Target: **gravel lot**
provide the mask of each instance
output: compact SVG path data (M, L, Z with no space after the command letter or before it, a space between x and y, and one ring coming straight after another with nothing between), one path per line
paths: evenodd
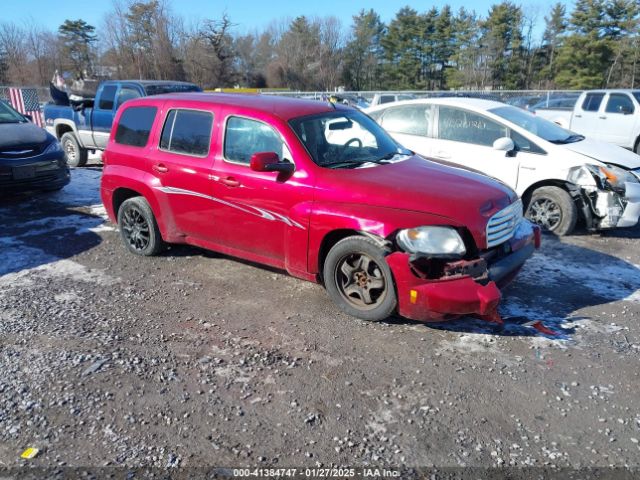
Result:
M560 241L550 236L506 293L501 313L510 320L503 330L469 319L430 326L398 319L373 325L339 313L320 286L289 277L284 273L182 245L156 258L138 258L126 252L113 225L106 221L98 194L100 167L73 170L73 182L61 192L0 200L0 415L0 467L49 466L203 467L372 465L457 467L474 466L638 467L640 460L640 332L640 228L597 235L580 234ZM548 338L524 323L539 319L560 335ZM41 450L35 458L25 461L19 456L27 446Z

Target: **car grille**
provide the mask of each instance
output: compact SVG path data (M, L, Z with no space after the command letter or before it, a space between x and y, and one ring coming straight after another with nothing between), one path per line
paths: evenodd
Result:
M487 242L487 248L491 248L508 240L512 237L517 226L523 217L523 209L521 200L519 200L493 215L487 224L486 232Z

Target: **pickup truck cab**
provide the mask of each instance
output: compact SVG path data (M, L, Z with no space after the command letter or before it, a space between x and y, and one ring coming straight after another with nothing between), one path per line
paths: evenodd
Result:
M581 94L572 110L566 110L549 108L536 110L536 114L572 131L585 136L589 139L611 143L631 150L640 155L640 90L618 89L616 90L596 90L586 91Z
M510 282L540 242L540 229L522 217L522 206L515 192L501 183L478 174L420 159L399 145L369 117L352 107L322 102L254 95L201 93L151 97L132 100L118 111L105 155L100 195L111 220L119 224L123 244L135 255L159 254L165 242L191 244L285 270L295 277L323 283L334 302L345 312L366 320L382 320L395 312L415 320L441 320L469 314L491 321L500 321L497 308L501 295L498 288Z
M59 139L67 156L68 164L72 166L81 166L86 163L88 156L88 150L104 150L108 141L114 117L118 109L125 101L146 96L175 92L188 92L201 91L196 85L187 82L122 80L120 81L105 81L99 85L92 107L83 106L75 108L70 105L63 105L47 104L44 108L45 124L47 131Z

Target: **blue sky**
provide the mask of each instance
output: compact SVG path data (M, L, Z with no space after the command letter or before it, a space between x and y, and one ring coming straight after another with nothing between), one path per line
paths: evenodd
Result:
M363 8L372 8L378 12L384 21L389 21L401 7L408 5L419 11L426 11L435 5L439 7L445 2L417 2L385 0L306 0L179 0L169 0L174 12L184 17L186 21L195 21L202 18L219 18L225 9L239 32L244 32L265 27L273 20L285 17L294 17L299 15L318 16L334 15L339 17L347 27L351 22L351 17ZM2 12L0 22L13 22L19 24L31 19L47 28L54 30L67 18L75 19L81 18L99 28L105 15L111 9L112 1L105 0L2 0ZM548 11L551 2L542 0L530 0L519 2L530 15L538 15L538 34L544 29L544 16ZM448 2L455 11L461 6L471 9L484 16L496 0L479 0L473 1L453 0ZM572 2L562 0L570 9Z

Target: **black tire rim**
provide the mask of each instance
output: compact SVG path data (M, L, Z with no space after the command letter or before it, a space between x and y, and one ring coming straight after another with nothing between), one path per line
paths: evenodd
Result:
M77 159L78 153L75 145L73 141L72 141L68 139L64 142L64 150L67 157L72 163L76 161Z
M149 245L151 240L150 233L150 226L148 221L142 212L136 206L127 206L122 214L121 227L122 231L125 238L130 247L136 251L144 251Z
M562 210L556 202L548 198L538 198L530 204L527 214L527 218L541 227L546 230L552 231L558 227L562 220Z
M342 258L336 265L334 277L336 286L340 294L350 305L359 310L373 310L383 303L387 295L387 285L381 268L371 257L364 253L352 253Z

